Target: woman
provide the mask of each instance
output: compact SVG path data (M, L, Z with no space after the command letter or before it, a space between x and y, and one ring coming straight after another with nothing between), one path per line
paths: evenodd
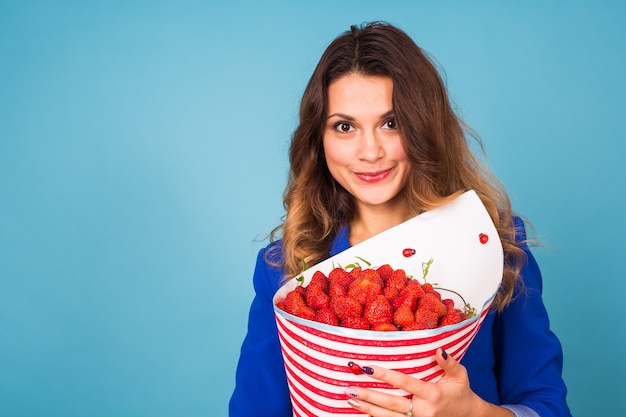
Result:
M569 416L564 383L561 376L562 352L559 341L549 328L548 317L541 299L541 276L536 263L525 242L524 223L513 213L508 197L498 182L473 156L466 141L467 129L451 108L444 84L429 58L404 32L388 24L374 23L343 33L330 44L317 65L302 98L299 123L290 146L290 171L284 199L286 214L284 222L272 232L271 243L259 253L253 281L256 294L251 306L248 332L241 350L235 389L230 404L230 416L292 416L291 407L271 300L277 288L300 272L303 262L310 266L443 203L469 189L477 191L498 230L506 256L503 280L493 310L489 314L460 364L440 349L435 358L446 374L436 383L424 382L391 370L366 366L365 373L414 394L411 399L354 387L346 388L346 401L360 412L374 416Z

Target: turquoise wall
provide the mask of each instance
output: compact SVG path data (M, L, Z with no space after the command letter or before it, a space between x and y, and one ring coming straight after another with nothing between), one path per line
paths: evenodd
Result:
M240 343L244 337L254 261L263 236L280 221L289 135L295 125L299 97L319 56L331 39L354 23L383 19L403 28L444 66L450 93L464 119L482 136L492 168L508 188L516 209L532 221L543 246L534 250L544 273L546 304L565 351L564 377L570 389L569 400L574 416L626 415L626 366L619 349L626 344L623 301L626 285L624 269L626 120L626 4L607 1L534 1L505 6L502 2L332 1L249 2L153 1L5 1L0 2L0 416L226 416Z

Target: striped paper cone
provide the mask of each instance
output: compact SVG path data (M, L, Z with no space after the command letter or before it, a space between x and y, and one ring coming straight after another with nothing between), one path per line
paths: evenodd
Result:
M344 388L348 386L367 387L398 395L407 395L408 393L363 374L355 375L347 364L352 361L360 365L377 365L396 370L426 381L438 381L443 371L436 363L434 357L436 349L440 347L457 360L461 359L478 330L493 300L501 281L503 266L502 246L490 217L475 192L469 191L444 206L425 213L382 233L312 267L303 273L305 287L316 270L329 274L333 268L363 259L375 266L389 264L395 269L401 268L417 279L423 276L423 263L433 260L429 267L427 280L439 287L454 290L445 297L452 298L457 306L464 304L458 294L477 311L477 315L457 324L430 330L382 332L352 329L327 325L297 317L275 307L276 320L294 413L297 417L345 416L362 414L347 404ZM295 280L290 280L274 295L275 304L298 285Z

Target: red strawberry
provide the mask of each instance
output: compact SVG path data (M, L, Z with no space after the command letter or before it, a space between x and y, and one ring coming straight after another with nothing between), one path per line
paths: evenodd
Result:
M461 317L457 311L453 309L449 310L447 314L442 317L439 321L438 326L440 327L453 324L457 324L461 322Z
M423 292L422 288L418 285L406 285L400 292L398 296L393 300L393 305L395 309L398 309L400 305L405 305L411 308L412 312L417 308L418 300L423 296Z
M299 285L294 288L296 289L292 290L298 293L304 297L306 293L306 288L300 285Z
M425 292L430 292L434 291L432 284L428 283L424 283L423 285L422 283L422 287L424 291Z
M344 269L339 267L335 267L328 275L328 278L331 283L336 282L340 283L340 284L345 286L349 286L353 279L352 275Z
M337 316L338 318L342 320L348 317L361 317L363 309L363 305L353 298L346 296L339 296L331 299L331 308Z
M375 299L377 295L382 294L383 283L382 280L376 271L372 269L365 269L354 280L351 284L348 291L348 295L358 300L361 304L366 305Z
M407 280L405 271L401 269L392 272L392 274L388 277L384 288L383 293L388 299L393 300L398 296L400 292L406 285Z
M357 276L354 281L359 283L364 282L370 282L376 284L382 288L384 284L380 276L375 269L367 268L369 269L362 270Z
M396 288L385 286L383 289L383 294L387 299L393 301L399 295L400 291Z
M347 317L341 320L341 326L343 327L355 329L368 330L370 329L370 324L368 320L363 317L359 317L351 316L352 317Z
M455 308L454 302L455 301L449 298L445 298L447 299L443 299L442 301L446 306L448 310L449 311Z
M311 307L316 310L329 307L329 303L330 299L328 295L317 285L308 285L306 293L306 299L307 305Z
M331 298L338 296L343 296L347 295L348 291L348 286L336 281L331 281L329 285L329 291L328 293Z
M403 328L408 325L409 325L415 321L413 312L409 306L403 305L394 311L393 318L393 323L397 326Z
M399 292L407 283L407 278L406 273L403 269L397 269L390 275L385 284L386 286L398 289Z
M378 295L382 295L382 288L374 284L365 284L363 285L356 286L349 290L348 295L353 298L360 302L361 304L365 305L374 300Z
M431 310L426 310L421 308L417 308L419 309L415 312L415 322L420 329L433 329L437 327L438 321L438 317L437 313Z
M325 274L320 271L316 271L312 277L307 287L308 288L312 286L319 286L319 287L323 292L327 293L329 288L329 280L326 276Z
M298 316L301 309L307 307L306 302L303 296L298 291L294 290L289 292L286 296L283 301L284 311L290 314ZM297 289L302 287L296 287Z
M391 304L387 298L383 295L378 295L375 300L369 303L365 308L363 315L372 325L383 323L391 323L393 316L393 310Z
M339 324L339 320L334 312L329 308L323 308L318 310L317 309L314 320L324 324L338 326Z
M379 323L373 326L372 326L371 330L376 331L398 331L398 327L391 323L385 322L387 323Z
M379 275L383 281L386 281L390 275L394 272L394 269L388 264L384 264L377 268L376 270Z
M418 308L432 311L436 313L439 317L443 317L447 312L447 308L445 304L443 304L436 294L430 292L425 294L421 297L419 301Z
M358 277L358 276L362 270L362 268L357 266L358 267L354 267L350 272L350 275L354 278Z
M308 306L305 306L300 309L299 309L297 314L295 315L297 316L306 319L310 320L314 320L315 318L316 313L314 309Z
M413 322L401 328L402 331L409 331L424 330L425 328L422 323L418 323L414 321Z

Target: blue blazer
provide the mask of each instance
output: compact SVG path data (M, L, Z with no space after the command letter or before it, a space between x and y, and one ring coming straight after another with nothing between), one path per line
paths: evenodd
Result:
M515 298L501 313L491 312L487 315L480 329L461 362L467 369L472 390L485 400L495 404L520 404L529 407L542 417L571 416L566 401L566 387L561 375L563 358L561 344L550 328L548 315L542 300L542 280L540 270L528 247L523 245L527 258L521 272L525 286L524 292L516 294ZM263 257L269 246L259 252L253 279L255 294L250 310L247 334L243 342L236 374L236 385L229 404L229 417L289 417L293 415L274 314L272 299L281 284L283 271L268 265ZM335 239L331 249L331 256L350 247L345 226ZM523 222L516 218L519 241L526 240Z

